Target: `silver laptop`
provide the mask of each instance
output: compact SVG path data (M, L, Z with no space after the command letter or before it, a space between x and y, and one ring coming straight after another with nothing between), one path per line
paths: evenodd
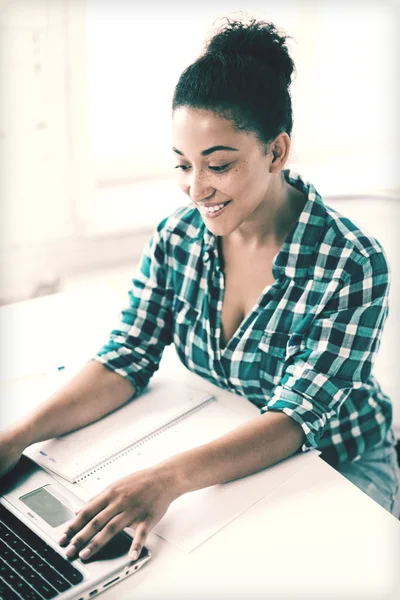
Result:
M76 511L82 506L83 502L48 473L36 465L24 456L14 471L0 481L0 578L0 600L39 600L55 598L62 600L87 600L106 590L128 576L134 573L150 559L151 555L147 548L143 549L138 559L133 561L127 557L132 538L125 530L113 538L109 544L90 560L86 561L67 559L58 542L65 528L65 523L73 518Z

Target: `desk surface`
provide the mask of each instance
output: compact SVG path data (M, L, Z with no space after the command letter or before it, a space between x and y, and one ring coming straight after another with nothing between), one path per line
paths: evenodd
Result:
M400 597L400 523L319 458L261 500L199 547L187 555L152 533L147 540L154 557L141 571L101 595L104 600L119 600L129 597L152 600L163 598L247 598L270 597L276 600L334 598L384 600ZM43 346L43 357L48 355L54 332L42 325L60 314L60 307L69 305L70 296L56 295L15 306L11 312L7 307L0 310L3 317L12 314L17 323L19 313L24 326L19 328L14 348L23 347L26 364L19 364L17 377L5 384L3 375L2 393L12 394L19 387L16 397L2 403L2 426L14 420L40 399L40 391L57 384L58 375L50 376L44 363L40 370L45 376L32 373L29 357L34 350L36 358ZM178 364L175 353L170 347L165 354L158 377L173 375L174 379L199 384L215 392L215 387L190 373ZM86 340L80 345L91 349L92 342L108 332L110 319L88 326L86 313ZM67 334L65 355L74 355L68 344L73 337ZM27 386L37 390L32 395L20 394ZM81 338L83 334L78 319L73 322ZM108 310L115 299L108 297ZM33 311L35 320L26 318ZM237 408L244 404L241 398ZM63 377L70 376L67 369ZM71 329L71 322L64 324ZM253 410L250 404L245 410Z

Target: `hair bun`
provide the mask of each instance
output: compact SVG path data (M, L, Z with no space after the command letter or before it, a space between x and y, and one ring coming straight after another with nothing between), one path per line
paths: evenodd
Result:
M294 68L294 64L291 58L286 44L287 36L281 35L278 31L274 24L263 21L252 20L247 24L240 21L226 19L227 23L220 28L207 43L206 50L206 54L238 55L248 55L267 65L275 72L283 77L287 85L291 83L291 78Z

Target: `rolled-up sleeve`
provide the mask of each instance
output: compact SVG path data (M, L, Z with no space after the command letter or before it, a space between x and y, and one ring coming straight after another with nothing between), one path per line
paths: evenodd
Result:
M116 328L111 332L108 342L103 346L94 358L110 369L128 378L135 387L137 393L141 392L147 385L152 375L158 368L164 347L172 342L171 326L172 320L171 316L170 297L166 291L166 273L167 261L163 239L163 221L147 244L143 252L139 270L137 275L132 281L132 287L128 293L129 299L129 306L121 311L119 321Z
M369 256L350 261L340 281L332 281L328 287L335 290L318 309L307 316L299 330L298 343L292 350L282 377L262 411L282 411L300 424L306 437L303 451L317 446L329 419L337 415L340 407L352 390L361 387L369 378L380 343L384 324L388 310L389 276L387 262L382 251Z

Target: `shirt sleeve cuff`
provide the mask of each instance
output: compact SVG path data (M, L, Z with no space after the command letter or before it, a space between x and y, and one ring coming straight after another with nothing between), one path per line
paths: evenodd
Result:
M147 386L149 382L149 378L147 376L146 378L142 377L139 371L135 372L134 367L130 364L128 369L116 365L113 360L109 355L109 352L107 356L99 353L91 358L100 363L104 366L111 371L116 373L129 380L130 383L134 386L135 390L135 397L141 394Z
M320 415L313 410L313 404L311 399L297 392L282 386L278 386L275 390L273 395L264 407L261 408L261 412L274 411L280 411L295 420L301 427L306 437L306 440L301 449L304 452L317 447L327 421L327 415Z

